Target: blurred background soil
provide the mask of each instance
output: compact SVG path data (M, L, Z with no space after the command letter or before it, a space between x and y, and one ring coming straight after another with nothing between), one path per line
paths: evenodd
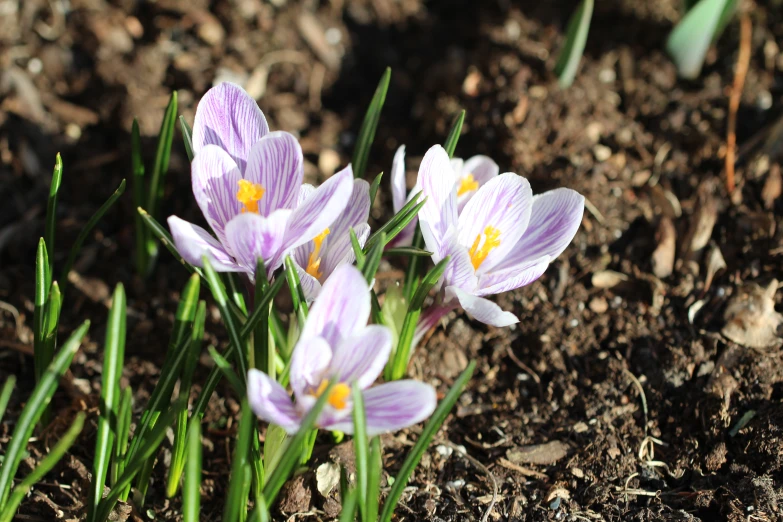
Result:
M65 171L58 209L56 264L60 271L71 243L94 211L130 172L130 126L138 118L148 163L169 94L178 90L181 114L191 123L198 100L214 82L236 81L257 99L272 127L300 136L309 180L320 182L348 162L362 117L385 66L394 71L367 176L389 170L395 148L407 144L409 187L425 149L444 140L454 116L464 107L468 115L456 155L489 154L506 170L527 176L536 192L567 185L589 198L582 226L571 246L537 283L498 298L501 305L521 317L518 326L493 329L454 313L419 347L410 372L445 391L471 358L479 361L476 376L414 475L396 515L399 520L639 521L662 520L773 521L783 513L783 400L778 279L783 279L781 164L783 148L783 3L779 0L740 3L752 22L751 61L737 119L739 189L730 199L723 180L728 104L740 40L739 22L730 23L697 81L680 81L662 46L680 15L676 1L597 1L584 59L573 87L559 90L552 72L575 1L268 0L0 0L0 374L20 376L10 410L0 429L0 445L7 443L17 414L33 385L32 351L33 267L56 152L62 152ZM18 520L77 520L83 514L97 412L105 318L111 289L121 281L129 291L129 333L124 382L132 387L139 412L156 382L185 272L164 250L153 276L144 282L133 274L133 207L129 190L90 237L71 275L60 337L88 317L94 325L55 401L57 421L33 441L19 472L25 475L80 410L91 414L79 443L22 505ZM237 398L224 386L213 398L205 425L203 520L220 520L238 408ZM293 480L282 496L276 520L326 520L336 516L335 497L323 498L310 472ZM187 158L177 136L161 214L201 220L191 194ZM163 493L167 453L163 451L144 510L122 507L116 520L179 520L179 499L167 500ZM394 475L418 431L414 429L384 439L386 472ZM221 349L226 343L216 308L211 309L207 337ZM317 464L351 452L324 437ZM372 218L390 216L387 179ZM400 277L399 266L384 265L378 281ZM205 356L198 372L205 374L211 361Z

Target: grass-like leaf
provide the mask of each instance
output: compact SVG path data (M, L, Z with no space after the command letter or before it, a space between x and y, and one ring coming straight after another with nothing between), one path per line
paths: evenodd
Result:
M144 183L145 177L145 168L143 160L140 132L137 119L134 118L131 131L131 151L132 173L132 183L134 206L141 207L145 205L144 196L145 187ZM149 231L144 225L140 215L134 215L135 229L135 258L137 273L142 276L148 275L148 268L149 264L146 246L149 239Z
M466 110L461 110L457 117L456 117L444 144L444 148L450 158L453 157L458 142L461 134L466 114Z
M6 448L5 453L0 469L0 514L4 511L10 488L29 439L38 420L49 403L63 375L68 368L74 356L89 328L89 321L85 321L68 339L62 346L34 389L30 397L22 411Z
M368 458L368 476L367 491L365 501L366 506L365 511L365 516L367 521L377 522L378 518L380 487L380 483L382 472L382 455L380 441L380 437L376 436L371 439L370 444L370 452Z
M185 471L182 500L183 522L199 522L200 512L200 489L201 483L202 459L201 426L200 422L195 422L190 424L187 433L187 457L185 465Z
M354 522L355 518L357 503L359 495L357 488L353 488L348 490L346 494L342 498L342 509L340 515L339 522Z
M594 5L594 0L582 0L577 9L572 15L567 28L566 39L557 61L554 71L562 88L567 88L572 84L577 72L584 50L590 26Z
M249 488L249 477L246 476L245 469L248 464L248 460L251 444L251 437L255 432L254 428L256 420L246 397L242 402L241 413L236 443L233 454L228 492L224 508L223 521L245 520Z
M63 171L63 166L61 156L57 152L55 165L50 186L49 195L47 205L45 232L45 238L47 250L50 254L49 267L49 273L52 274L54 269L54 254L57 198L61 184Z
M257 304L254 312L259 311L260 316L258 323L253 332L254 367L270 375L273 380L275 377L275 371L274 356L270 357L269 328L269 307L272 305L268 305L263 309L259 310ZM256 278L253 302L260 302L269 288L266 268L263 260L260 256L257 261L256 272ZM274 346L270 347L274 350Z
M83 428L85 417L84 413L80 411L69 428L44 459L40 461L33 471L24 478L14 489L0 515L0 522L10 522L13 518L19 505L24 498L33 486L38 482L61 460L64 455L73 444Z
M384 104L389 85L391 74L391 69L387 67L377 87L362 124L358 137L352 160L352 166L355 178L362 178L366 169L370 149L374 139L380 117L381 110Z
M64 296L68 281L68 276L79 253L84 242L93 229L103 216L114 204L125 191L126 184L126 180L123 179L117 189L91 217L81 230L71 249L61 276L59 280L62 286L61 291Z
M124 461L129 445L130 430L132 417L132 410L133 396L131 388L128 387L123 390L120 405L117 411L116 440L114 447L113 455L110 473L110 485L114 485L124 470Z
M217 305L229 335L229 339L235 350L235 357L241 377L243 381L247 378L248 365L246 348L247 344L242 337L235 317L231 312L228 305L228 297L224 286L220 281L217 273L212 266L208 258L204 255L203 262L204 275L214 299Z
M239 378L231 365L226 358L221 355L213 346L208 346L208 352L214 361L215 365L227 380L239 398L244 397L246 393L246 387L243 381Z
M680 76L687 79L694 79L699 76L707 51L736 9L737 0L698 0L674 28L667 39L666 48L676 65Z
M179 116L180 129L183 137L183 140L187 156L190 162L192 162L194 156L192 140L192 129L183 116Z
M424 453L437 432L440 428L470 379L475 369L476 361L471 361L468 367L464 370L446 396L438 405L430 419L425 426L417 442L409 453L396 477L389 494L384 504L380 518L380 522L389 522L412 473L420 461Z
M369 472L368 465L368 458L369 448L367 432L366 417L362 390L353 383L351 387L351 392L353 404L352 418L354 425L354 447L356 470L356 489L358 492L358 501L360 514L364 522L370 522L367 516L366 510L368 477Z
M113 295L112 302L106 329L100 408L93 465L93 471L88 503L88 518L91 518L102 496L107 477L118 426L118 414L120 395L119 383L123 369L126 335L126 298L123 286L118 284Z
M389 248L385 250L385 254L391 256L421 257L431 257L434 253L420 248L410 246L408 247L397 247Z
M151 215L156 215L158 201L163 197L163 184L168 170L177 116L178 102L177 91L173 91L162 121L158 138L156 153L151 176L146 207Z
M379 187L383 177L383 171L374 178L373 182L370 187L370 206L372 207L375 201Z
M47 315L46 305L49 293L49 261L45 239L40 238L36 254L35 275L34 317L33 321L34 347L34 366L36 382L38 382L51 361L52 354L47 352L45 343L47 331L46 319Z
M421 194L420 190L386 223L374 232L368 239L364 246L364 252L368 252L374 243L378 241L381 233L386 233L386 242L390 241L403 229L414 219L425 202L426 198L419 201ZM398 232L393 233L394 229Z
M94 518L87 522L105 522L108 518L117 501L134 478L157 452L169 428L173 423L180 409L185 406L182 402L176 401L158 420L154 428L127 465L115 485L108 494L99 504Z
M304 446L312 431L333 389L336 382L330 382L327 387L300 424L299 431L290 440L278 464L268 477L263 492L263 496L267 501L267 505L271 505L285 482L301 458L301 450Z
M17 381L16 376L10 375L6 380L0 392L0 421L2 421L4 415L6 410L15 386Z
M300 322L300 326L304 324L304 320L307 316L309 310L305 296L293 259L290 255L285 257L285 273L291 294L295 312L296 312Z
M371 247L363 261L362 265L360 268L368 284L372 285L383 255L385 246L387 242L385 233L382 232L377 242Z
M158 239L181 264L187 269L189 273L197 273L203 277L203 273L201 269L192 265L185 260L178 251L175 246L173 239L167 230L145 210L138 206L137 212L154 237Z

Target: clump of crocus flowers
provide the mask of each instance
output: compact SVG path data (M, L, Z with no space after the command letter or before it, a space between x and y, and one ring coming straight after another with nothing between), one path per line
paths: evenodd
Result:
M324 392L331 389L314 426L335 432L354 433L353 390L360 390L366 414L366 431L370 436L407 427L427 419L436 407L436 392L430 385L407 379L374 385L400 347L393 344L400 325L384 324L372 283L374 275L352 265L363 265L380 239L372 237L368 220L372 203L370 183L355 178L350 164L317 187L303 183L303 155L296 136L282 131L270 131L262 111L240 87L225 82L211 89L198 105L192 135L192 184L194 196L211 231L173 216L168 221L176 247L186 262L203 267L205 258L217 272L238 272L250 286L258 279L269 282L284 276L310 307L293 332L300 332L288 360L287 382L292 391L262 368L248 371L246 394L256 416L293 434ZM460 307L477 320L500 328L516 322L518 317L489 300L490 296L522 287L538 279L574 238L583 216L584 197L565 187L534 196L528 180L514 173L501 173L497 163L484 155L455 160L438 144L425 153L414 188L408 193L405 181L405 147L395 154L391 176L393 210L399 215L419 203L418 216L408 215L407 222L385 246L429 256L440 269L420 318L412 343L450 311ZM261 259L267 273L255 273ZM416 244L416 227L420 228L420 244Z

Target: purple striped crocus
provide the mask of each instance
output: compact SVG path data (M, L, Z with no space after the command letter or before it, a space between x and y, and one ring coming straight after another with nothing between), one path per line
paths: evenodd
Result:
M353 191L345 208L331 225L312 240L295 248L293 258L306 299L310 302L317 297L325 280L342 264L351 264L356 260L350 237L350 230L353 229L362 248L370 234L370 227L368 221L371 203L369 192L370 186L365 180L353 180ZM350 164L346 170L352 171ZM316 190L309 185L309 190Z
M253 279L258 257L263 259L269 274L281 265L286 254L324 233L345 209L352 192L352 175L350 167L342 170L316 189L303 184L303 157L300 145L293 135L280 131L270 132L265 117L253 99L239 86L224 82L209 90L198 104L192 135L194 158L191 166L193 194L216 238L200 227L172 215L168 221L176 247L185 260L194 265L201 266L201 258L206 254L217 271L243 272Z
M477 155L465 160L457 157L450 160L454 182L457 188L457 199L459 210L463 208L480 187L498 175L499 167L491 158L481 155ZM396 214L420 188L418 184L410 193L406 193L405 146L401 145L397 150L393 158L391 179L393 209ZM391 242L392 246L410 246L417 222L417 217Z
M358 386L362 391L365 406L368 432L370 436L398 430L422 421L431 415L436 405L435 389L426 384L408 379L372 386L390 357L392 338L390 331L384 326L367 324L371 309L369 288L362 274L353 265L345 264L337 268L324 284L318 298L311 308L292 356L290 375L290 382L294 396L293 400L281 385L259 370L250 370L248 374L248 396L251 407L258 417L268 422L277 424L290 433L295 433L306 415L331 382L336 382L316 423L319 428L353 433L351 387Z
M456 183L452 164L443 148L436 145L429 150L421 164L417 184L428 199L419 214L421 229L428 250L434 253L432 257L435 263L450 255L450 260L441 282L441 301L422 317L420 330L435 324L445 313L459 305L477 320L495 326L505 326L518 322L517 317L484 297L518 288L531 283L540 277L552 261L561 254L573 238L580 225L584 209L584 197L573 190L561 188L533 196L529 181L511 172L492 176L462 206L458 195L465 180Z

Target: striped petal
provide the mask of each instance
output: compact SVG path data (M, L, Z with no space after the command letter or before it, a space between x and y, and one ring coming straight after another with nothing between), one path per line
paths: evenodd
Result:
M192 174L191 178L193 191L196 201L210 226L213 230L221 243L225 243L225 235L224 230L227 223L242 211L243 205L236 199L241 174L234 160L222 149L214 145L207 145L194 159L191 165Z
M470 158L461 165L459 169L455 169L457 179L458 195L458 203L459 211L461 211L470 199L476 194L477 190L499 174L499 167L496 162L487 156L479 155ZM475 185L470 184L469 181L473 181ZM462 188L462 194L459 194L461 190ZM465 183L463 187L463 179Z
M487 299L473 295L456 287L448 287L446 290L447 299L456 298L464 310L475 319L483 323L497 327L502 327L517 323L519 318L509 312L503 311L497 304Z
M541 277L548 267L552 258L545 254L543 257L522 263L501 271L494 271L483 276L479 280L479 288L475 293L479 296L493 295L516 289L529 284Z
M297 205L303 177L303 157L301 147L297 139L291 133L276 131L266 135L254 144L249 154L248 164L243 176L246 180L259 184L264 190L264 194L258 202L258 210L261 215L265 216L278 209L293 209Z
M291 399L281 385L267 376L266 374L255 369L248 371L247 386L248 402L253 412L260 418L267 422L277 424L290 434L296 433L300 425L300 418Z
M267 269L270 273L281 265L283 257L282 245L288 220L291 214L291 210L279 210L266 217L253 213L240 214L230 221L226 228L227 247L238 263L245 267L249 273L254 273L258 257L263 259Z
M406 177L405 160L405 146L401 145L397 150L393 158L391 176L391 185L393 210L396 214L404 205L407 199Z
M350 384L354 382L362 389L367 388L373 384L385 366L390 356L392 345L392 335L388 328L380 325L369 325L357 334L344 339L336 348L330 367L330 373L337 376L340 381Z
M226 151L243 173L251 147L269 131L265 117L255 101L238 85L226 82L211 88L199 102L195 117L192 136L193 147L195 156L199 155L207 145L215 145Z
M429 229L427 248L442 258L446 245L445 241L450 228L457 224L457 209L456 188L448 154L439 144L429 149L424 158L419 169L417 186L421 187L422 195L428 199L418 214L419 221Z
M306 397L318 389L323 379L331 377L326 373L332 359L332 349L325 339L315 336L316 337L301 338L295 347L291 358L290 383L298 402L306 399Z
M177 250L187 262L195 266L202 267L202 257L206 255L209 259L214 269L219 272L233 272L242 270L220 243L203 228L183 220L175 216L170 216L167 221Z
M532 192L529 182L524 178L513 173L506 173L496 177L483 186L467 204L459 217L459 230L458 241L464 246L479 253L486 243L488 232L492 231L498 234L499 244L485 250L484 256L472 255L478 275L485 273L502 260L515 246L526 230L530 219L532 203Z

